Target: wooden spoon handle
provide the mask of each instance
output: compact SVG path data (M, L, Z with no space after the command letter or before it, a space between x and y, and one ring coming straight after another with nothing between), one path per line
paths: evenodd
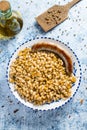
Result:
M69 8L70 8L82 0L73 0L66 5L68 9Z

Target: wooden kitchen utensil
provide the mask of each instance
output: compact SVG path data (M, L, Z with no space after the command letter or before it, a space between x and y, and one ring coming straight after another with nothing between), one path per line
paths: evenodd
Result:
M68 16L69 9L77 3L81 1L82 0L74 0L72 1L67 4L62 6L56 5L55 5L47 10L47 11L37 17L36 16L36 20L38 23L42 28L45 32L46 32L53 28L62 22L69 17Z

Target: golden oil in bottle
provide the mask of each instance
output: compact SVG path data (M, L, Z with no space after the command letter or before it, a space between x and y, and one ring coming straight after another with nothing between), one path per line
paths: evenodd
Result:
M21 30L23 26L23 21L21 17L17 11L15 11L11 10L11 7L9 2L4 0L0 2L0 39L2 39L6 37L7 39L7 37L11 37L19 33Z

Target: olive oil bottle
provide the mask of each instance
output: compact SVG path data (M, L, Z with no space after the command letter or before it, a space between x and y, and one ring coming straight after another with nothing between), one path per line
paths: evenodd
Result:
M11 10L11 7L9 2L5 0L1 1L0 2L0 39L2 39L6 37L12 37L20 32L23 26L23 22L22 18L17 11L15 11Z

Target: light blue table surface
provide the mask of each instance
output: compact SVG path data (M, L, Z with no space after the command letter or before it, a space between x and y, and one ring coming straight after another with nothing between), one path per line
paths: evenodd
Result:
M11 39L7 41L0 41L0 130L87 130L87 0L83 0L76 5L71 8L68 14L68 19L61 24L57 26L57 27L46 33L44 32L36 22L35 17L37 16L55 4L63 5L69 2L71 0L10 0L11 5L13 10L18 10L22 15L24 24L22 30L18 35ZM75 52L79 59L81 64L82 72L82 81L78 91L71 101L62 107L61 108L49 111L36 111L38 110L33 111L32 109L26 107L16 100L15 98L10 91L6 80L6 70L9 59L11 55L18 46L29 39L31 39L36 37L38 36L39 37L43 36L50 37L57 39L63 42L69 46Z

